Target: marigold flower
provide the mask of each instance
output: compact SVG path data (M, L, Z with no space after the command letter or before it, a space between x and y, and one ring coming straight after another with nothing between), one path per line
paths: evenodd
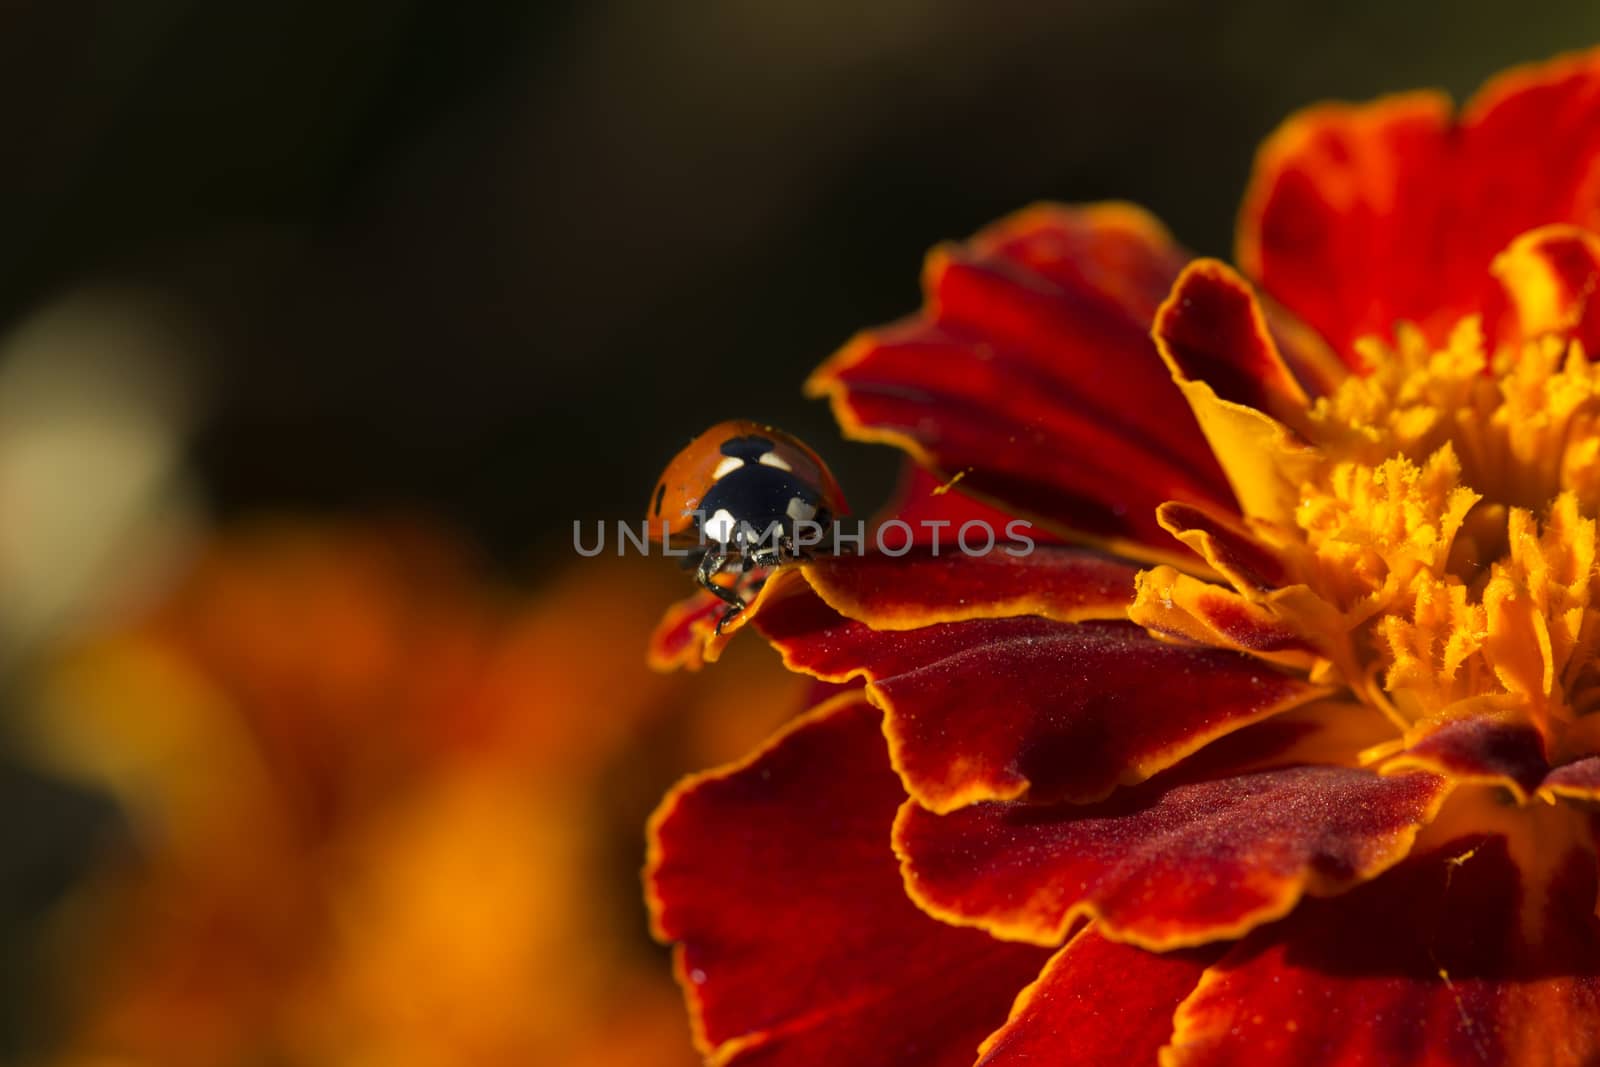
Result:
M629 925L629 848L660 785L694 761L725 758L758 739L764 724L734 697L761 690L773 706L765 730L804 687L759 647L711 691L647 672L633 651L649 632L649 594L672 580L641 561L593 561L526 597L487 581L450 542L406 528L273 524L220 536L148 612L86 636L48 664L32 748L56 768L115 791L128 815L132 848L111 850L61 918L53 953L65 1040L49 1062L212 1066L243 1063L449 1065L686 1063L694 1058L670 983L641 930Z
M1291 118L1260 150L1238 225L1237 267L1189 256L1152 217L1127 204L1033 207L929 258L921 313L856 337L811 377L850 437L899 445L923 471L897 506L920 514L1026 516L1061 538L1024 557L919 554L826 559L775 577L730 631L754 625L798 672L849 685L742 762L685 781L654 816L646 887L658 937L673 942L701 1049L716 1064L1542 1064L1600 1063L1600 959L1594 806L1600 799L1600 467L1600 314L1589 300L1600 278L1600 51L1501 74L1458 114L1432 92L1310 109ZM650 647L656 665L698 666L722 653L697 599L670 611Z

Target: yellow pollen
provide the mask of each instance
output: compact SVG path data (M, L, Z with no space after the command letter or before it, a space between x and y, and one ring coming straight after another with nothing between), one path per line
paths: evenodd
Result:
M1369 337L1356 345L1374 372L1347 379L1333 395L1317 399L1309 414L1308 435L1324 452L1375 466L1396 455L1420 464L1446 443L1453 444L1460 459L1463 482L1491 502L1541 511L1562 491L1574 492L1584 514L1595 514L1600 500L1600 364L1590 363L1580 345L1551 336L1487 357L1478 319L1464 319L1442 350L1432 351L1417 329L1402 324L1392 349Z
M1273 656L1283 663L1296 647L1316 678L1343 683L1405 728L1478 710L1526 713L1556 749L1594 749L1577 735L1600 739L1600 727L1575 723L1600 707L1600 589L1596 575L1597 516L1600 512L1600 370L1577 345L1552 336L1487 355L1477 319L1467 319L1437 351L1413 327L1400 328L1393 347L1368 339L1359 345L1372 373L1347 379L1336 391L1315 401L1263 466L1259 432L1250 438L1253 455L1212 434L1218 458L1248 500L1247 533L1279 559L1289 578L1265 590L1242 579L1208 543L1186 536L1234 586L1227 591L1162 567L1143 576L1131 616L1158 632L1254 650L1240 626L1273 635Z

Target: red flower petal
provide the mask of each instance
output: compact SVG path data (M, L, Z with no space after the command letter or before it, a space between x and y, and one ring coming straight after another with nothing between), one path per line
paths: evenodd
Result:
M1125 204L1080 208L1038 207L996 224L963 246L940 249L931 256L925 275L926 307L919 317L860 335L815 373L807 390L830 397L836 416L850 437L894 443L944 476L968 471L962 487L1064 528L1119 542L1132 539L1165 555L1171 543L1153 520L1154 507L1168 499L1202 502L1232 511L1231 495L1186 405L1173 386L1149 339L1149 323L1187 257L1151 217Z
M1493 1064L1556 1065L1595 1063L1600 1054L1600 934L1593 911L1596 888L1592 855L1572 850L1540 901L1525 893L1526 881L1500 835L1462 839L1410 859L1375 881L1336 899L1306 903L1281 924L1256 932L1212 970L1177 1014L1175 1033L1162 1061L1175 1067L1270 1064L1408 1067Z
M698 670L707 662L715 661L724 640L713 635L717 621L727 609L727 604L708 592L699 591L672 605L657 624L647 645L647 663L657 671L670 671L678 669Z
M1003 548L976 556L965 556L955 544L946 543L938 556L923 548L914 548L902 557L870 552L864 556L823 559L805 567L805 579L825 602L842 615L869 624L874 630L901 630L966 619L1037 615L1063 621L1122 618L1133 596L1135 568L1085 551L1042 547L1018 556ZM945 542L953 541L954 533L945 532Z
M1065 1062L1084 1064L1152 1064L1171 1035L1173 1012L1194 988L1206 968L1221 953L1212 948L1159 954L1108 940L1091 927L1079 933L1053 957L1036 982L1020 995L1005 1026L985 1040L977 1067L1026 1067Z
M719 1064L812 1065L830 1063L969 1067L981 1040L1002 1023L1015 992L1035 977L1048 955L1036 948L998 942L979 932L945 927L922 914L904 895L886 833L902 793L884 752L876 711L847 695L812 712L746 763L689 780L668 796L652 821L647 887L657 937L679 941L677 965L701 1048Z
M1241 215L1236 261L1271 293L1328 339L1347 362L1357 365L1350 343L1362 334L1388 334L1395 320L1409 318L1439 342L1458 318L1491 306L1495 295L1486 281L1491 259L1518 235L1537 226L1563 222L1596 229L1600 212L1600 55L1593 51L1498 77L1453 121L1448 100L1435 93L1405 94L1362 106L1326 105L1310 109L1288 120L1262 147Z
M1563 796L1575 799L1590 800L1600 800L1600 757L1590 756L1556 768L1541 783L1541 793L1550 797Z
M1590 50L1508 70L1491 79L1464 109L1460 122L1460 150L1464 167L1458 178L1465 187L1463 220L1472 220L1472 230L1482 223L1521 215L1524 221L1505 221L1506 230L1497 243L1504 244L1517 234L1547 222L1568 222L1593 230L1600 229L1600 69L1600 51ZM1526 166L1526 153L1538 151L1539 166Z
M1449 263L1433 243L1440 209L1431 199L1442 189L1449 102L1434 93L1416 93L1388 98L1368 106L1323 105L1291 117L1261 146L1241 214L1235 261L1325 338L1349 365L1360 367L1351 345L1356 336L1388 332L1396 318L1424 319L1437 308L1435 275ZM1482 274L1495 248L1478 262Z
M864 675L873 701L886 710L885 728L894 762L910 794L928 808L943 812L977 800L1014 798L1090 800L1105 796L1119 783L1139 782L1218 737L1319 696L1323 691L1237 652L1161 642L1126 622L1065 623L1029 616L941 624L908 631L879 631L840 616L813 594L799 593L767 601L756 623L792 667L832 681Z
M1159 950L1233 937L1288 912L1305 892L1327 895L1368 879L1405 856L1420 826L1429 820L1447 793L1446 779L1425 773L1383 778L1369 771L1338 766L1301 766L1180 784L1153 781L1089 806L989 803L938 816L908 800L897 821L895 842L910 893L931 914L951 922L977 925L997 935L1042 944L1057 944L1078 916L1091 915L1107 935Z
M869 524L869 543L875 543L877 530L887 522L898 519L912 528L913 544L928 544L931 540L932 523L948 523L941 535L943 543L949 543L953 533L965 523L975 521L987 523L1001 539L1008 526L1017 517L1012 513L976 499L960 490L966 472L959 472L950 479L937 478L908 459L902 465L901 475L892 499L873 523ZM1040 544L1060 544L1061 540L1042 527L1030 525L1025 534ZM899 535L890 543L897 547L906 540L898 531L888 531L885 536Z
M1540 786L1549 771L1543 736L1531 723L1519 718L1476 715L1442 724L1384 765L1384 774L1399 770L1422 769L1446 775L1458 782L1497 786L1510 790L1521 802Z
M1290 583L1290 574L1283 562L1264 545L1239 526L1225 518L1190 505L1170 501L1158 510L1158 519L1163 526L1233 584L1241 588L1272 589Z
M1251 287L1230 268L1217 260L1198 260L1186 267L1155 319L1153 331L1157 347L1175 378L1204 381L1224 400L1249 406L1294 426L1301 419L1308 404L1307 395L1281 357Z
M715 626L728 607L713 595L700 590L669 608L653 632L646 655L655 670L697 669L717 660L733 635L772 605L813 590L839 611L878 629L909 629L940 622L1030 614L1063 621L1124 618L1133 593L1135 570L1130 565L1092 553L1054 546L1001 545L982 555L968 556L961 551L958 532L943 531L937 551L930 545L889 546L896 552L824 558L805 566L788 568L771 578L753 602L715 635ZM973 544L987 543L976 532Z
M1521 334L1528 336L1550 333L1566 334L1581 340L1591 358L1600 356L1600 306L1594 297L1600 277L1600 236L1571 226L1546 226L1522 235L1494 260L1493 272L1504 286L1517 314Z
M1129 616L1151 631L1182 640L1274 656L1297 667L1309 666L1316 650L1303 633L1268 608L1248 600L1231 589L1184 575L1169 567L1159 567L1143 573L1138 581L1146 592Z

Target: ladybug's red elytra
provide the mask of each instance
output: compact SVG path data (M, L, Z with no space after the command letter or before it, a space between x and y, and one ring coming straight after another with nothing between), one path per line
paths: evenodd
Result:
M730 588L712 580L728 570L745 575L808 557L796 537L798 523L811 522L823 527L846 510L843 495L831 472L817 454L799 439L774 427L748 420L730 420L715 425L691 441L667 466L653 491L647 515L652 530L661 530L670 543L699 550L695 580L729 605L717 625L717 632L746 606L743 579Z

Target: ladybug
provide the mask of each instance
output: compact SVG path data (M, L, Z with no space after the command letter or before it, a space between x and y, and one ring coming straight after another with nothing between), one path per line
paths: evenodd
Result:
M796 538L798 523L809 522L824 528L834 518L845 513L845 503L837 481L819 456L799 439L776 428L749 420L730 420L715 425L691 441L665 468L652 494L647 516L653 531L660 531L668 546L693 548L687 564L696 568L696 581L729 605L715 627L718 632L747 605L739 586L752 593L760 584L741 581L729 587L713 581L717 575L733 570L742 575L810 558Z

